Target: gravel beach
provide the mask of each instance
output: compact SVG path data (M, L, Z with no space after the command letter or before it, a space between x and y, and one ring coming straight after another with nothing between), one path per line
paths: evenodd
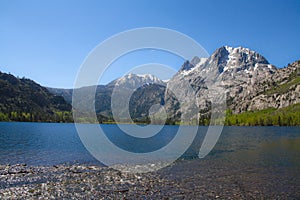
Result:
M108 167L104 167L87 165L65 165L43 166L27 166L26 164L8 165L0 165L0 199L300 199L300 190L299 171L288 170L277 168L272 169L268 168L253 168L252 166L244 167L235 163L223 161L222 164L216 164L215 160L209 160L182 161L156 172L139 174L123 173Z

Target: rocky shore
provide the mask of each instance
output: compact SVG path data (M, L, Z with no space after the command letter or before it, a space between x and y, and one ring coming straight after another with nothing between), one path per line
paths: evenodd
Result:
M171 181L164 180L153 174L126 174L107 167L76 165L60 165L37 167L26 166L25 164L20 164L16 165L4 165L0 166L0 199L102 199L121 199L125 198L130 199L140 199L151 198L156 199L165 196L170 196L179 197L183 195L182 191Z
M198 163L193 161L174 165L154 173L133 174L127 173L123 173L108 167L93 166L87 165L65 165L43 166L27 166L26 164L8 165L0 165L0 199L296 199L300 197L300 185L298 179L299 175L298 171L295 177L286 177L290 175L280 172L281 176L277 176L276 170L270 171L270 169L247 169L231 168L227 163L225 168L220 165L217 166L210 162Z

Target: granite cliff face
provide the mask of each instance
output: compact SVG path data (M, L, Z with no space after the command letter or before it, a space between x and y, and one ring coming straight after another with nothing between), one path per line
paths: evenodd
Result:
M248 111L249 110L260 110L268 108L283 108L300 102L300 60L289 65L285 68L278 69L273 76L268 79L257 84L257 87L260 88L259 93L251 99L244 97L244 102L242 108L246 107Z

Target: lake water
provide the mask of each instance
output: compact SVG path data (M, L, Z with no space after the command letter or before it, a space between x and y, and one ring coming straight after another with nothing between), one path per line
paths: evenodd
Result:
M25 163L29 165L50 165L66 163L101 164L85 149L78 135L74 124L46 123L32 123L2 122L0 125L0 164L8 164ZM258 166L283 166L300 170L300 127L224 127L222 134L216 146L205 159L216 159L229 160L233 162L248 164L254 164ZM119 144L123 149L135 152L146 152L158 149L169 143L175 136L178 126L165 126L159 135L148 139L131 139L118 129L116 125L101 125L112 142ZM186 152L179 160L202 160L197 158L204 133L208 127L200 127L199 132L190 148Z
M175 163L156 171L154 175L172 181L172 185L166 185L161 189L163 194L170 195L178 189L183 192L182 195L190 194L193 198L213 199L217 198L224 199L300 199L300 127L225 127L215 147L205 158L199 159L198 155L207 127L199 127L198 134L188 150ZM92 157L83 145L78 135L74 124L30 123L10 123L2 122L0 126L0 164L8 164L25 163L29 165L37 165L72 164L77 163L82 164L103 165ZM101 125L110 141L125 150L143 153L160 149L174 139L179 126L165 126L160 133L148 139L132 138L120 131L116 125ZM120 159L119 155L112 154L108 150L107 155L116 160ZM95 126L99 128L99 125L82 125L87 129ZM127 125L127 130L132 129L131 125ZM161 159L168 155L162 154ZM188 131L185 137L189 137ZM2 184L6 185L5 180Z

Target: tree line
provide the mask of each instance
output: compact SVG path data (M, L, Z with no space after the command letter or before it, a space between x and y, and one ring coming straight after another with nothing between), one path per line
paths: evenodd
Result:
M52 113L47 113L35 112L33 113L23 112L11 111L13 112L3 113L5 112L0 112L0 121L9 121L28 122L59 122L66 123L73 122L72 113L69 111L59 111Z
M216 125L222 125L223 123L227 126L300 126L300 103L285 108L277 109L271 108L263 110L257 111L249 111L237 114L234 114L231 110L227 110L225 115L226 117L221 119L217 119L213 122L210 121L210 115L202 116L199 120L198 125L202 125L207 126L211 124ZM73 122L73 117L71 111L58 111L51 113L34 112L34 113L12 111L8 113L0 112L0 121L8 121L31 122L57 122L68 123ZM102 124L111 123L119 123L114 121L113 117L107 117L97 114L98 121L96 122L88 117L80 119L79 122L84 123L98 123ZM162 120L157 120L156 123L158 124L175 125L181 125L181 122L168 117L166 121ZM149 118L143 118L145 119L134 120L135 123L149 124L151 122ZM186 125L195 125L198 123L194 121L189 124L183 124Z

